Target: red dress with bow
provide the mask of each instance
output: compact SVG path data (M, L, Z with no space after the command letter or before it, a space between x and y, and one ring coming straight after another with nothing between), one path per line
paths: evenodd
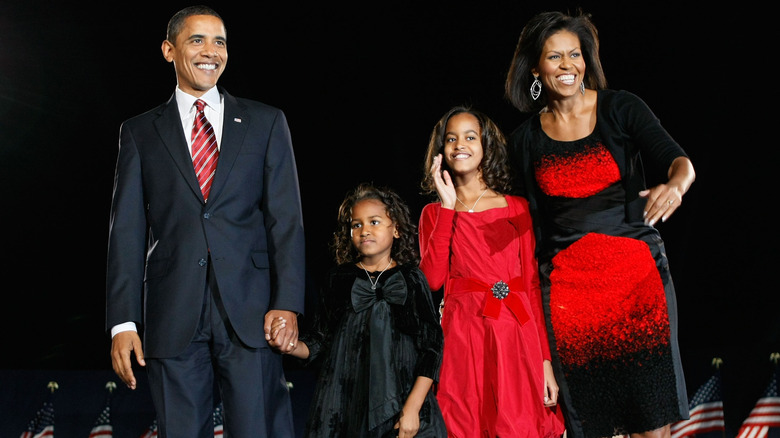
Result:
M440 203L430 203L423 208L419 228L422 269L432 290L444 289L444 303L441 322L444 334L444 349L437 396L450 437L466 438L483 437L559 437L565 429L559 412L543 406L544 388L543 359L551 359L542 310L537 264L534 254L535 243L528 206L524 198L506 195L508 207L470 213L441 208Z

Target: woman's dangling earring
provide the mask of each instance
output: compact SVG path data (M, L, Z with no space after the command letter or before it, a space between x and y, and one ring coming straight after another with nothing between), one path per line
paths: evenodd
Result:
M530 94L533 100L536 101L539 97L541 93L542 89L542 84L540 80L539 80L537 76L535 76L532 84L530 88Z
M584 82L581 82L580 85L580 90L582 95L586 94L585 93L585 87Z

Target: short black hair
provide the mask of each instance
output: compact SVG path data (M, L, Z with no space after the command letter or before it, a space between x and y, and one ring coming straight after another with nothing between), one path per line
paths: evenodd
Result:
M186 18L197 15L208 15L216 17L222 21L224 27L224 21L220 15L212 8L204 5L197 5L193 6L190 6L180 10L172 16L168 23L166 35L166 40L175 45L175 41L182 29Z

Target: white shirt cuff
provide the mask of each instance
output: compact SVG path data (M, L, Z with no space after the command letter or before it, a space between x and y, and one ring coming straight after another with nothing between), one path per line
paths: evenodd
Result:
M118 333L125 331L138 331L134 322L125 322L127 323L122 323L115 326L111 329L111 336L112 338Z

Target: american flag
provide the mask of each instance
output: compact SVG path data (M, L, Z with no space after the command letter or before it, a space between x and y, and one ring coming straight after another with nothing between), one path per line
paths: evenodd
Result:
M157 438L158 436L157 427L157 423L156 418L148 428L139 438Z
M762 396L757 402L747 418L743 423L737 434L737 438L766 438L770 433L770 428L776 428L780 427L780 398L778 395L778 359L780 359L780 353L773 353L770 358L775 364L769 383Z
M89 434L89 438L112 438L113 436L112 426L110 422L110 396L104 408L100 414Z
M721 376L719 371L716 366L716 370L709 380L702 385L697 391L689 404L690 419L677 422L672 424L671 429L671 434L672 438L677 438L717 431L725 431ZM717 358L713 362L713 364L721 364Z
M215 408L213 412L214 434L215 437L223 437L223 415L222 413L223 409L221 401ZM158 438L157 426L156 418L149 427L139 438Z
M221 401L215 408L213 413L214 429L214 437L223 437L223 406Z
M22 433L20 438L30 438L53 437L54 433L54 409L53 402L50 398L37 413L35 417L29 423L26 430Z

